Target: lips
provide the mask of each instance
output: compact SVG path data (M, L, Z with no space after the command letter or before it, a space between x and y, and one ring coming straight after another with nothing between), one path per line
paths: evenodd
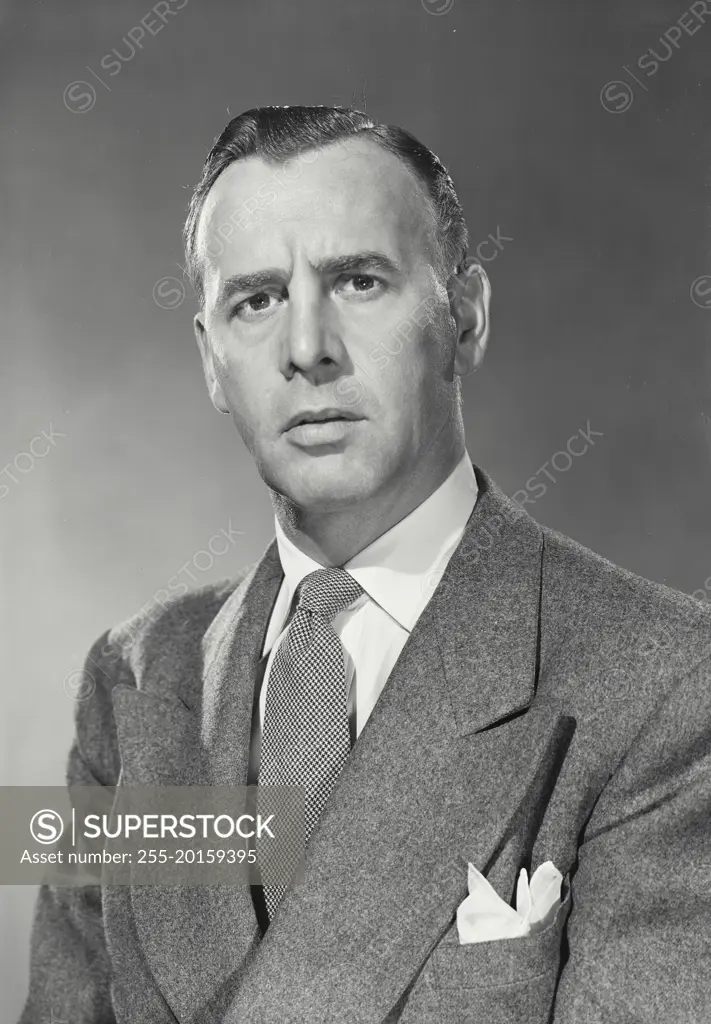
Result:
M284 433L296 426L307 423L319 423L337 420L359 420L364 418L346 409L325 408L318 410L304 410L291 417L284 428Z

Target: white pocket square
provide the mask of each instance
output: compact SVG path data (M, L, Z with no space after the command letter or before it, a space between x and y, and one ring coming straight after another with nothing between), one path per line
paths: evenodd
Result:
M502 900L484 876L470 862L468 866L468 894L457 910L457 925L460 944L473 943L526 936L542 930L553 920L560 904L560 895L563 876L550 860L538 866L529 883L526 869L522 868L518 877L515 910Z

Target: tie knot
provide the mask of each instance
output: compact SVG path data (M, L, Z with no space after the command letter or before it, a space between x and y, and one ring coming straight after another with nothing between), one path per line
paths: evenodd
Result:
M304 578L299 587L298 608L316 613L329 623L342 611L355 601L363 592L361 586L343 569L334 567L313 571Z

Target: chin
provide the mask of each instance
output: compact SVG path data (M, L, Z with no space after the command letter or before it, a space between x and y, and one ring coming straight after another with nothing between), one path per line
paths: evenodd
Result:
M378 489L373 466L368 467L344 460L342 456L322 456L317 459L310 458L306 466L293 462L270 480L266 480L270 487L286 497L290 502L299 507L315 511L337 511L368 498Z

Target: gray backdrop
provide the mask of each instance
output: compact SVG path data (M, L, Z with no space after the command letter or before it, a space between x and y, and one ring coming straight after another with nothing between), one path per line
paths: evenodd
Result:
M272 535L269 499L228 419L217 416L208 401L191 329L192 295L183 283L180 232L189 193L210 143L231 116L258 103L356 103L380 120L401 123L429 144L451 169L469 217L473 248L493 234L501 246L480 248L495 291L492 348L483 369L464 384L469 451L511 495L533 477L531 514L644 576L711 598L711 474L709 181L711 8L666 1L366 0L351 5L327 0L172 0L157 4L107 0L5 0L1 17L3 221L0 285L3 291L0 510L2 534L3 784L59 783L71 734L78 668L89 645L103 630L145 605L177 573L196 585L227 575L259 555ZM2 1022L14 1022L24 995L32 889L3 891ZM557 456L572 435L589 427L597 433L584 457ZM233 531L233 543L222 557L199 555L222 529Z

